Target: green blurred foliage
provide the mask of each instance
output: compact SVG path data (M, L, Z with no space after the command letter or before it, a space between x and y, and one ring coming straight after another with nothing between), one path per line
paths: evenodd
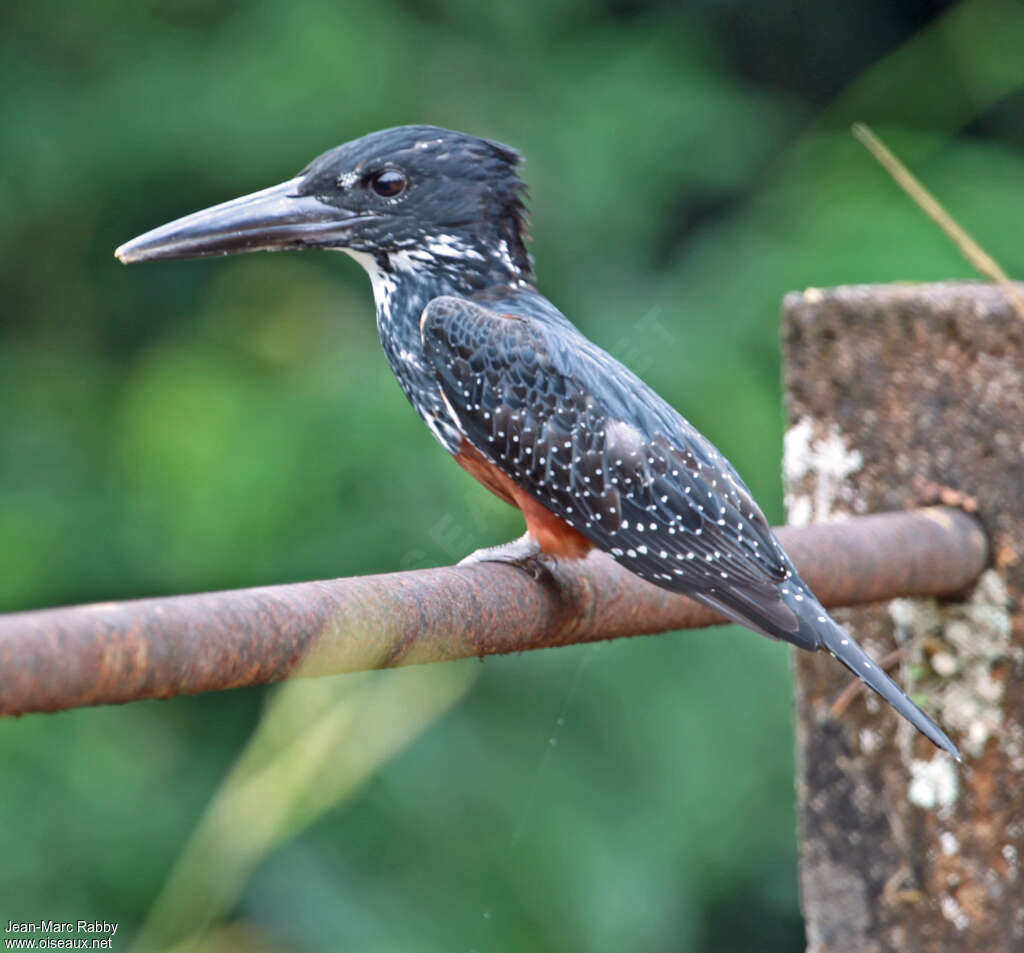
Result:
M170 218L286 178L320 151L380 126L429 121L503 139L527 154L539 285L592 338L624 359L722 447L775 520L781 520L778 305L784 291L812 285L970 276L969 267L848 136L851 119L872 122L1008 271L1021 276L1023 12L1013 0L938 4L646 3L294 0L6 1L0 18L0 606L2 610L390 570L450 562L476 547L519 535L519 518L450 463L404 401L378 349L368 282L353 262L327 251L121 268L111 256L116 244ZM488 660L468 698L379 771L350 799L264 859L232 912L271 948L294 950L774 951L799 949L787 651L741 630L728 629ZM0 723L0 818L5 829L0 918L105 918L122 924L115 944L138 928L193 827L259 717L262 692L246 691Z

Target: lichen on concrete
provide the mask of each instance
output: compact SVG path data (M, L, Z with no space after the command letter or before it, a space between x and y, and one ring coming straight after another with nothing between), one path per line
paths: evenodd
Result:
M863 459L858 450L849 448L838 428L833 425L825 426L805 416L788 429L784 437L784 451L783 466L786 490L787 523L799 526L822 522L835 517L838 504L855 505L855 495L846 480L862 466Z
M954 762L948 757L937 754L929 760L911 760L910 765L911 780L908 789L908 799L917 806L927 810L932 810L953 805L958 795L959 787L957 770Z
M874 715L866 697L832 714L845 682L822 660L800 653L796 661L803 908L808 920L809 953L859 953L874 948L912 953L1020 953L1024 948L1024 690L1024 442L1024 325L1001 289L982 282L813 289L786 297L784 315L788 420L786 474L792 522L835 518L839 514L907 509L934 502L963 505L978 516L990 544L991 566L965 603L905 600L837 613L871 652L890 652L894 635L906 655L894 676L947 731L965 755L958 766L884 710ZM868 915L850 918L824 883L825 878L860 887Z
M914 680L922 689L919 699L947 729L952 729L967 754L979 758L991 736L999 737L1005 720L1003 703L1007 680L997 676L996 665L1009 659L1019 660L1021 649L1012 645L1011 600L1001 576L995 570L987 570L967 601L941 606L934 600L895 599L888 606L897 641L910 647L913 661L907 668L908 680ZM917 694L914 684L907 684L911 694Z

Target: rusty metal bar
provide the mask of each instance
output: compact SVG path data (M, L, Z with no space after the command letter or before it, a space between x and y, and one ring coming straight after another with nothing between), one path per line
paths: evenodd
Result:
M10 715L170 696L274 682L295 674L317 675L440 661L713 625L725 620L691 601L645 583L600 553L558 569L553 577L537 581L514 566L486 564L229 591L24 612L0 616L0 715ZM826 606L851 605L902 596L950 596L966 591L985 567L988 556L986 536L974 518L956 508L939 507L855 518L844 522L777 531L800 571Z

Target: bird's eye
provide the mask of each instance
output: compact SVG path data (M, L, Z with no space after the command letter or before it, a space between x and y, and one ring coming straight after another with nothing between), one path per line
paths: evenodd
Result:
M370 185L376 194L382 197L391 198L400 194L405 190L407 182L405 175L398 170L390 169L374 175L370 181Z

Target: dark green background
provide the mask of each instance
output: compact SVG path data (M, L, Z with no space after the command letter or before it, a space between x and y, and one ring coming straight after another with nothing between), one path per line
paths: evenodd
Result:
M591 337L629 364L727 452L775 522L783 519L779 473L782 427L777 313L783 292L812 285L971 276L969 266L849 136L850 121L870 121L1010 273L1023 274L1024 8L1014 0L829 4L736 0L672 3L421 0L260 2L5 0L0 26L0 610L356 574L444 563L522 532L519 518L452 465L407 405L378 350L368 280L350 259L326 251L121 268L111 256L116 244L174 217L289 177L318 152L381 126L424 121L498 138L526 153L539 286ZM248 924L248 940L203 940L198 948L315 951L791 951L803 948L796 893L792 738L787 650L742 630L722 629L487 660L469 695L345 799L260 861L229 915ZM239 692L0 722L0 919L99 918L121 923L113 948L126 949L198 818L259 719L266 692ZM197 926L180 910L181 935Z

